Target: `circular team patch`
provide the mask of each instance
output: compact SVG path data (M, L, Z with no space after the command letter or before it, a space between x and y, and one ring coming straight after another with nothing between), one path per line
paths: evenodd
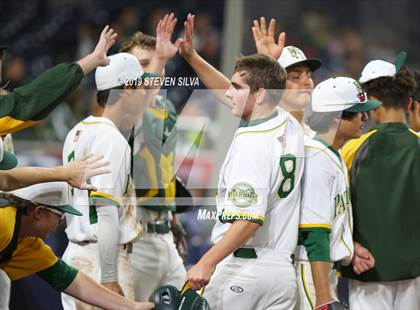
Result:
M253 204L257 203L257 199L258 197L254 189L249 183L244 182L241 182L237 183L229 190L228 195L228 201L231 201L235 206L240 207L248 207Z

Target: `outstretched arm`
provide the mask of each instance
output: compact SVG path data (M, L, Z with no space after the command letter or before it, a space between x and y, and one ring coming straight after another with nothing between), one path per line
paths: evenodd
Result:
M32 167L20 167L6 171L0 171L0 191L10 191L35 184L44 182L63 181L68 182L71 186L83 189L96 190L95 186L85 183L88 179L94 176L108 173L110 172L106 167L109 163L102 160L103 156L99 156L89 155L77 161L72 162L64 166L50 168Z
M43 119L71 93L77 88L84 76L99 66L106 65L109 61L106 55L109 48L114 44L116 35L107 25L102 32L98 43L93 52L75 63L63 63L47 70L31 82L15 89L8 94L0 97L0 134L1 136L18 131L33 125Z
M215 95L225 104L230 107L231 105L224 95L224 91L230 87L230 80L219 71L211 65L196 52L193 48L192 39L193 41L193 32L195 15L188 14L187 19L184 23L184 37L181 42L181 46L179 52L184 59L189 63L196 73L200 79L208 89L216 90Z
M98 284L91 278L79 271L74 281L63 291L67 294L71 295L71 296L89 304L97 306L97 307L109 310L119 310L123 309L136 310L144 310L153 309L154 305L149 302L135 302L127 299Z

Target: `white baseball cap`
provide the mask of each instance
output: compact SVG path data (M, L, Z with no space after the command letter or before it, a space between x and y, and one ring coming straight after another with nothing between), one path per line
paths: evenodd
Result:
M362 90L361 84L356 80L346 77L337 77L328 79L318 84L314 89L312 93L312 110L316 112L334 112L338 111L359 112L367 112L380 106L382 102L367 99L367 95Z
M4 150L4 147L2 138L0 136L0 170L7 170L15 168L17 164L17 159L13 154L9 152Z
M394 77L404 64L407 54L404 50L398 54L398 55L394 61L394 63L387 62L382 60L374 60L369 62L364 68L359 79L359 83L365 83L374 79L381 77Z
M47 182L45 183L41 183L13 191L11 194L20 198L31 202L32 203L41 205L53 208L63 212L66 212L75 215L81 216L83 214L72 207L69 203L69 197L68 193L69 189L67 183L63 182Z
M100 67L97 68L95 74L95 80L98 91L103 90L109 89L129 83L135 83L144 75L144 71L137 58L129 53L119 53L114 55L109 56L110 63L106 66ZM137 84L130 84L135 85Z
M283 68L286 69L294 65L301 64L305 64L309 67L312 72L317 70L322 64L322 60L315 58L307 58L301 49L293 46L286 46L283 50L278 61Z

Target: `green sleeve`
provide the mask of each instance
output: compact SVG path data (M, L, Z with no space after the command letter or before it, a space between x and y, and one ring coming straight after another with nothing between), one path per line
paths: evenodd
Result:
M41 75L31 82L14 90L9 94L5 96L0 96L0 117L9 116L15 119L23 121L30 120L35 121L42 120L78 86L84 76L82 69L77 63L60 64L43 72Z
M50 284L54 288L59 291L63 291L73 282L77 275L78 270L68 265L63 261L59 259L56 264L48 268L37 273L37 275Z
M311 228L309 229L300 229L300 238L299 242L306 248L307 256L309 261L325 261L330 262L330 230L325 228Z

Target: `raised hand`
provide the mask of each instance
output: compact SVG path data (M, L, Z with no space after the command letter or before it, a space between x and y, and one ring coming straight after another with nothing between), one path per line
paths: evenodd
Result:
M156 33L156 52L157 56L161 59L165 59L167 60L175 56L179 48L181 43L181 39L177 39L173 44L171 41L171 37L173 33L174 28L177 22L177 19L172 12L169 16L167 13L163 19L164 20L160 20L157 26Z
M95 191L96 189L93 185L87 184L87 180L94 176L110 173L110 170L106 168L110 163L107 161L103 160L104 156L102 155L95 155L91 154L84 157L79 160L70 163L63 167L66 171L67 178L67 182L72 186L81 189L87 190L91 190Z
M274 18L271 19L267 30L266 21L264 17L261 17L259 23L257 19L253 21L252 31L254 40L258 53L278 59L280 56L285 45L286 36L285 32L281 32L278 38L277 44L274 37L275 31L275 23L276 23Z
M115 31L107 25L102 31L98 42L92 54L96 56L98 61L98 66L104 66L108 64L109 64L109 60L107 57L107 53L109 49L115 42L116 36L117 38L117 33L113 32Z
M193 53L194 52L193 45L193 34L195 15L193 15L189 13L185 22L184 23L184 36L181 42L181 45L179 51L180 55L186 58L190 57Z

